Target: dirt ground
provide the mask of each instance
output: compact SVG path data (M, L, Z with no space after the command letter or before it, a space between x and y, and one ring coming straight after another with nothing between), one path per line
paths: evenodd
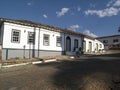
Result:
M90 56L81 56L81 57L74 60L63 60L56 62L45 63L36 65L30 65L15 67L10 68L0 69L0 90L120 90L120 54L116 54L114 55L110 55Z

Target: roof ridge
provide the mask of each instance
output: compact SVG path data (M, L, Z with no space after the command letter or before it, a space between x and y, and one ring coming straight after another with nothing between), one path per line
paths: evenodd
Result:
M52 30L54 31L68 33L78 35L84 36L88 38L95 39L94 37L89 36L82 33L70 30L61 28L59 27L49 25L45 24L40 24L42 23L35 22L28 20L17 20L4 18L0 18L1 21L3 21L15 23L25 25L36 27L40 27Z

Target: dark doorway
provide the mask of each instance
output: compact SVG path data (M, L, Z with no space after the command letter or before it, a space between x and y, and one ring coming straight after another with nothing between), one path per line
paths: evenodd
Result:
M71 51L71 39L68 35L66 38L66 51Z

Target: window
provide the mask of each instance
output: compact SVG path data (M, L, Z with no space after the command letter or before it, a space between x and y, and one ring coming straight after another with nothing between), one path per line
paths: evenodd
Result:
M91 52L92 50L92 42L89 42L89 46L87 47L89 47L88 52Z
M44 34L43 37L43 45L48 46L49 46L49 39L50 35L46 34Z
M28 32L28 43L33 44L34 42L34 32Z
M102 48L102 44L100 44L100 48Z
M108 43L108 40L103 40L103 43Z
M96 51L98 51L98 47L99 49L98 44L98 43L96 43Z
M78 40L76 38L74 41L74 47L77 48L78 48Z
M118 39L114 39L113 42L115 43L120 41Z
M62 38L59 36L57 36L56 39L56 46L60 47L61 45Z
M20 31L18 30L12 30L12 36L11 41L14 43L20 43Z

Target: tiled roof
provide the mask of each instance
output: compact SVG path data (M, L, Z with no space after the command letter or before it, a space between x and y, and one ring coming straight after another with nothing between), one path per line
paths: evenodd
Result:
M42 28L44 28L52 31L61 32L74 35L82 36L87 38L94 39L94 38L87 35L83 34L79 32L77 32L70 30L64 29L57 27L43 24L30 21L26 20L17 20L2 18L0 18L0 21L8 22L22 25L35 27Z

